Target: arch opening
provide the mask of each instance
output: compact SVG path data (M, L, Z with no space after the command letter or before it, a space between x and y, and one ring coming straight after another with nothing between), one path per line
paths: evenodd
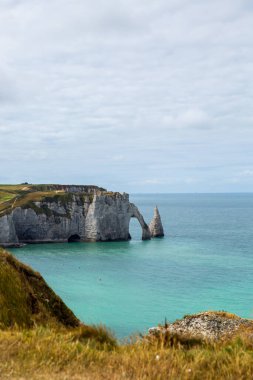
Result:
M68 242L71 243L76 242L80 242L80 238L81 239L79 235L77 234L73 234L75 235L71 235L68 239Z
M142 227L139 222L137 218L134 216L133 215L130 219L129 224L129 240L133 239L134 241L139 240L137 241L142 240Z

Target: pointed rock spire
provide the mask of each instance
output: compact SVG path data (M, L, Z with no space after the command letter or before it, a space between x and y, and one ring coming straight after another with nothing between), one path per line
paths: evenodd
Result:
M149 225L149 229L152 237L163 237L164 235L163 226L161 220L161 219L157 206L156 206L154 210L154 216L152 220Z

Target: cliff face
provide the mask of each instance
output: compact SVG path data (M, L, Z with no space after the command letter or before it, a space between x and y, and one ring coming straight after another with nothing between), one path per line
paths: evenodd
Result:
M27 208L23 207L16 207L11 214L17 237L19 242L52 242L56 241L61 242L67 241L73 235L78 235L80 240L84 240L85 234L85 216L88 210L90 204L88 198L81 199L81 197L76 195L72 195L63 203L61 200L53 199L49 201L45 200L40 202L35 202Z
M130 205L128 195L126 194L121 195L120 193L106 194L102 194L94 195L94 199L88 209L85 226L85 240L90 241L94 241L127 240L129 231L129 220L130 222L129 211Z
M20 243L51 242L84 241L103 241L126 240L130 239L129 230L129 224L132 217L137 218L142 228L142 240L150 239L151 235L149 228L138 209L134 204L129 202L129 195L104 191L104 189L94 188L90 191L83 187L72 186L65 189L62 193L62 189L58 190L54 187L54 194L45 195L40 192L34 193L30 193L24 197L17 198L12 204L10 208L5 211L5 215L0 216L0 244L4 245Z
M0 243L14 243L12 244L18 243L18 240L15 228L12 217L11 215L5 215L1 217L0 218Z

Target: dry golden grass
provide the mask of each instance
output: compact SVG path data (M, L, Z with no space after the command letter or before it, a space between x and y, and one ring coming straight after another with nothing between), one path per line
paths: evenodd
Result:
M209 315L209 316L213 314L216 315L220 315L218 316L222 317L230 319L240 319L240 317L232 313L231 313L224 311L216 311L211 310L203 312ZM184 318L188 318L193 319L197 318L203 313L196 313L198 314L193 314L185 315Z
M5 185L3 184L1 185L0 186L0 190L7 191L17 192L25 188L30 188L33 186L31 185L26 185L22 184L16 185L7 185L9 184Z
M61 329L52 329L39 327L31 330L12 330L0 332L0 379L7 379L86 379L99 380L134 379L141 380L150 379L155 380L172 379L193 379L197 380L208 379L253 379L253 356L252 341L238 338L230 342L215 344L204 343L188 348L178 342L168 347L160 340L149 342L140 341L133 344L116 346L112 337L101 328L92 328L89 333L85 332L86 327L71 330Z

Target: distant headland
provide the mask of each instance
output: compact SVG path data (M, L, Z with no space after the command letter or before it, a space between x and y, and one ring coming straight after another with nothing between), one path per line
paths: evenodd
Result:
M142 239L147 240L153 237L163 237L164 233L159 211L155 207L154 218L148 226L137 207L129 201L128 193L111 192L101 187L90 185L60 185L56 184L34 185L24 183L20 185L0 185L0 246L18 246L25 243L68 242L86 241L88 242L130 240L129 225L131 218L136 218L139 222L142 229Z

